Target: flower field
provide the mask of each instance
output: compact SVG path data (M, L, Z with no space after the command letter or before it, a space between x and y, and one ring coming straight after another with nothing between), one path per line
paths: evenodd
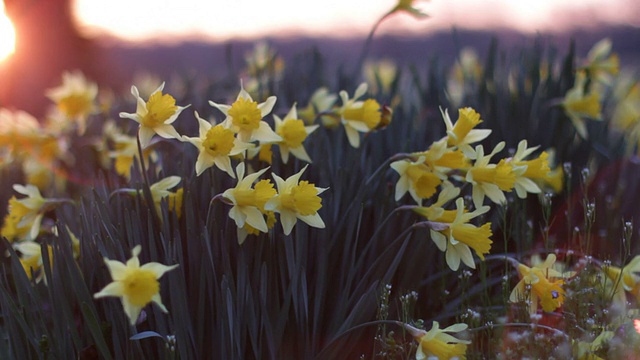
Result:
M78 71L63 73L60 85L47 91L52 111L40 120L21 110L0 108L0 174L2 210L0 272L0 358L210 359L633 359L640 356L640 248L637 241L640 122L640 83L634 70L622 68L608 38L594 44L589 54L577 55L573 45L559 49L533 44L515 53L493 45L482 59L471 49L462 49L454 63L401 67L392 62L369 59L366 54L378 25L400 11L425 16L408 1L401 1L374 26L353 69L324 72L322 57L302 57L292 65L265 43L256 44L239 79L218 82L197 77L147 78L123 93L101 87Z

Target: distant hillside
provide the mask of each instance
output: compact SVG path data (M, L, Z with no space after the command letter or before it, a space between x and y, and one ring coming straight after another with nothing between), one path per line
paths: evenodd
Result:
M576 30L570 33L527 35L510 30L484 31L455 30L423 36L402 37L398 36L381 36L374 39L368 56L372 58L390 58L402 65L424 66L431 60L436 58L445 63L454 59L459 49L471 46L483 57L488 50L491 42L495 39L500 50L506 54L515 57L520 49L529 48L537 41L545 47L554 47L561 54L566 54L572 38L575 42L577 54L583 57L593 44L604 37L609 37L613 42L614 51L619 54L623 66L637 68L640 63L640 29L627 26L603 28L596 31ZM223 77L232 69L239 70L244 66L244 56L252 49L254 42L245 40L217 43L213 42L189 41L172 45L123 43L111 40L105 43L108 56L116 69L124 75L130 75L138 71L145 71L166 77L175 72L196 72L202 76ZM296 56L317 49L322 56L328 70L333 70L342 65L348 69L353 66L363 46L363 38L301 38L289 37L287 38L264 38L287 62L295 61Z

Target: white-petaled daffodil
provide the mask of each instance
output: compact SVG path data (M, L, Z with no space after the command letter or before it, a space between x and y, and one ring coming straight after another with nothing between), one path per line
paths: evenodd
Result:
M280 219L283 229L285 235L289 235L298 219L306 223L310 226L318 228L324 228L325 224L317 211L322 207L321 199L318 195L325 191L327 188L320 188L307 181L300 181L300 177L308 165L300 171L285 180L274 174L273 175L277 188L278 194L265 204L266 211L274 211L280 214Z
M209 100L210 105L220 110L226 117L222 123L225 127L230 128L233 132L238 134L238 138L244 142L249 142L258 141L262 143L272 143L281 141L283 139L274 132L266 122L261 119L271 112L276 102L276 96L270 96L265 102L258 104L242 86L236 100L232 105L219 104Z
M176 131L172 124L186 107L176 106L175 100L171 95L162 93L165 84L163 82L150 96L148 101L146 102L140 97L138 89L132 85L131 92L136 99L137 103L136 113L128 113L122 112L119 114L121 118L127 118L135 121L140 124L138 133L142 149L146 147L155 133L162 137L168 139L180 139L181 135Z
M296 105L294 104L283 120L279 116L274 115L276 133L282 137L282 141L278 143L283 163L287 164L289 157L289 152L297 158L306 162L310 163L312 162L304 147L303 143L309 134L310 134L317 129L319 125L314 125L306 126L303 120L299 119L297 114Z
M184 140L194 145L198 149L199 153L195 166L197 176L201 175L205 170L214 165L232 177L236 178L231 165L230 156L242 154L248 149L253 147L254 145L250 143L244 142L237 138L232 131L221 124L213 124L202 118L195 111L195 115L199 123L199 137L190 137L182 136Z
M138 245L132 249L132 256L125 264L119 261L109 259L105 257L104 260L109 270L113 281L106 286L99 292L94 294L94 298L111 297L121 297L122 304L125 312L129 319L131 325L135 325L137 319L142 309L152 301L164 312L168 312L161 300L159 279L166 272L177 268L178 264L169 266L154 262L150 262L140 266L139 256L142 247Z

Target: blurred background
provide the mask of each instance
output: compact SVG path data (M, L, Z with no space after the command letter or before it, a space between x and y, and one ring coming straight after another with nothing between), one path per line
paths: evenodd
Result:
M166 79L177 73L213 78L222 77L245 60L257 40L264 40L287 61L295 61L294 56L313 47L322 55L331 69L355 63L368 33L377 20L397 4L397 0L329 0L325 1L261 0L212 1L192 0L172 1L27 0L4 0L0 20L0 106L25 110L41 117L47 104L43 91L60 83L62 71L79 69L102 87L109 87L118 91L129 88L136 74L147 73ZM559 49L566 49L571 39L575 40L578 54L584 54L599 39L610 36L623 64L637 64L640 57L640 4L635 0L544 0L530 1L500 0L435 0L412 2L430 17L420 20L407 13L399 13L385 20L378 29L368 55L372 58L389 58L400 64L426 65L426 60L433 57L454 58L462 47L472 46L482 56L492 39L497 39L503 49L522 46L536 38L557 44Z

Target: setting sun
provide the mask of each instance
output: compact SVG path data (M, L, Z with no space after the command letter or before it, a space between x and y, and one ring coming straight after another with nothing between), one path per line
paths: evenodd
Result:
M0 13L0 61L2 61L12 54L15 50L15 31L13 25L5 14L3 9Z

